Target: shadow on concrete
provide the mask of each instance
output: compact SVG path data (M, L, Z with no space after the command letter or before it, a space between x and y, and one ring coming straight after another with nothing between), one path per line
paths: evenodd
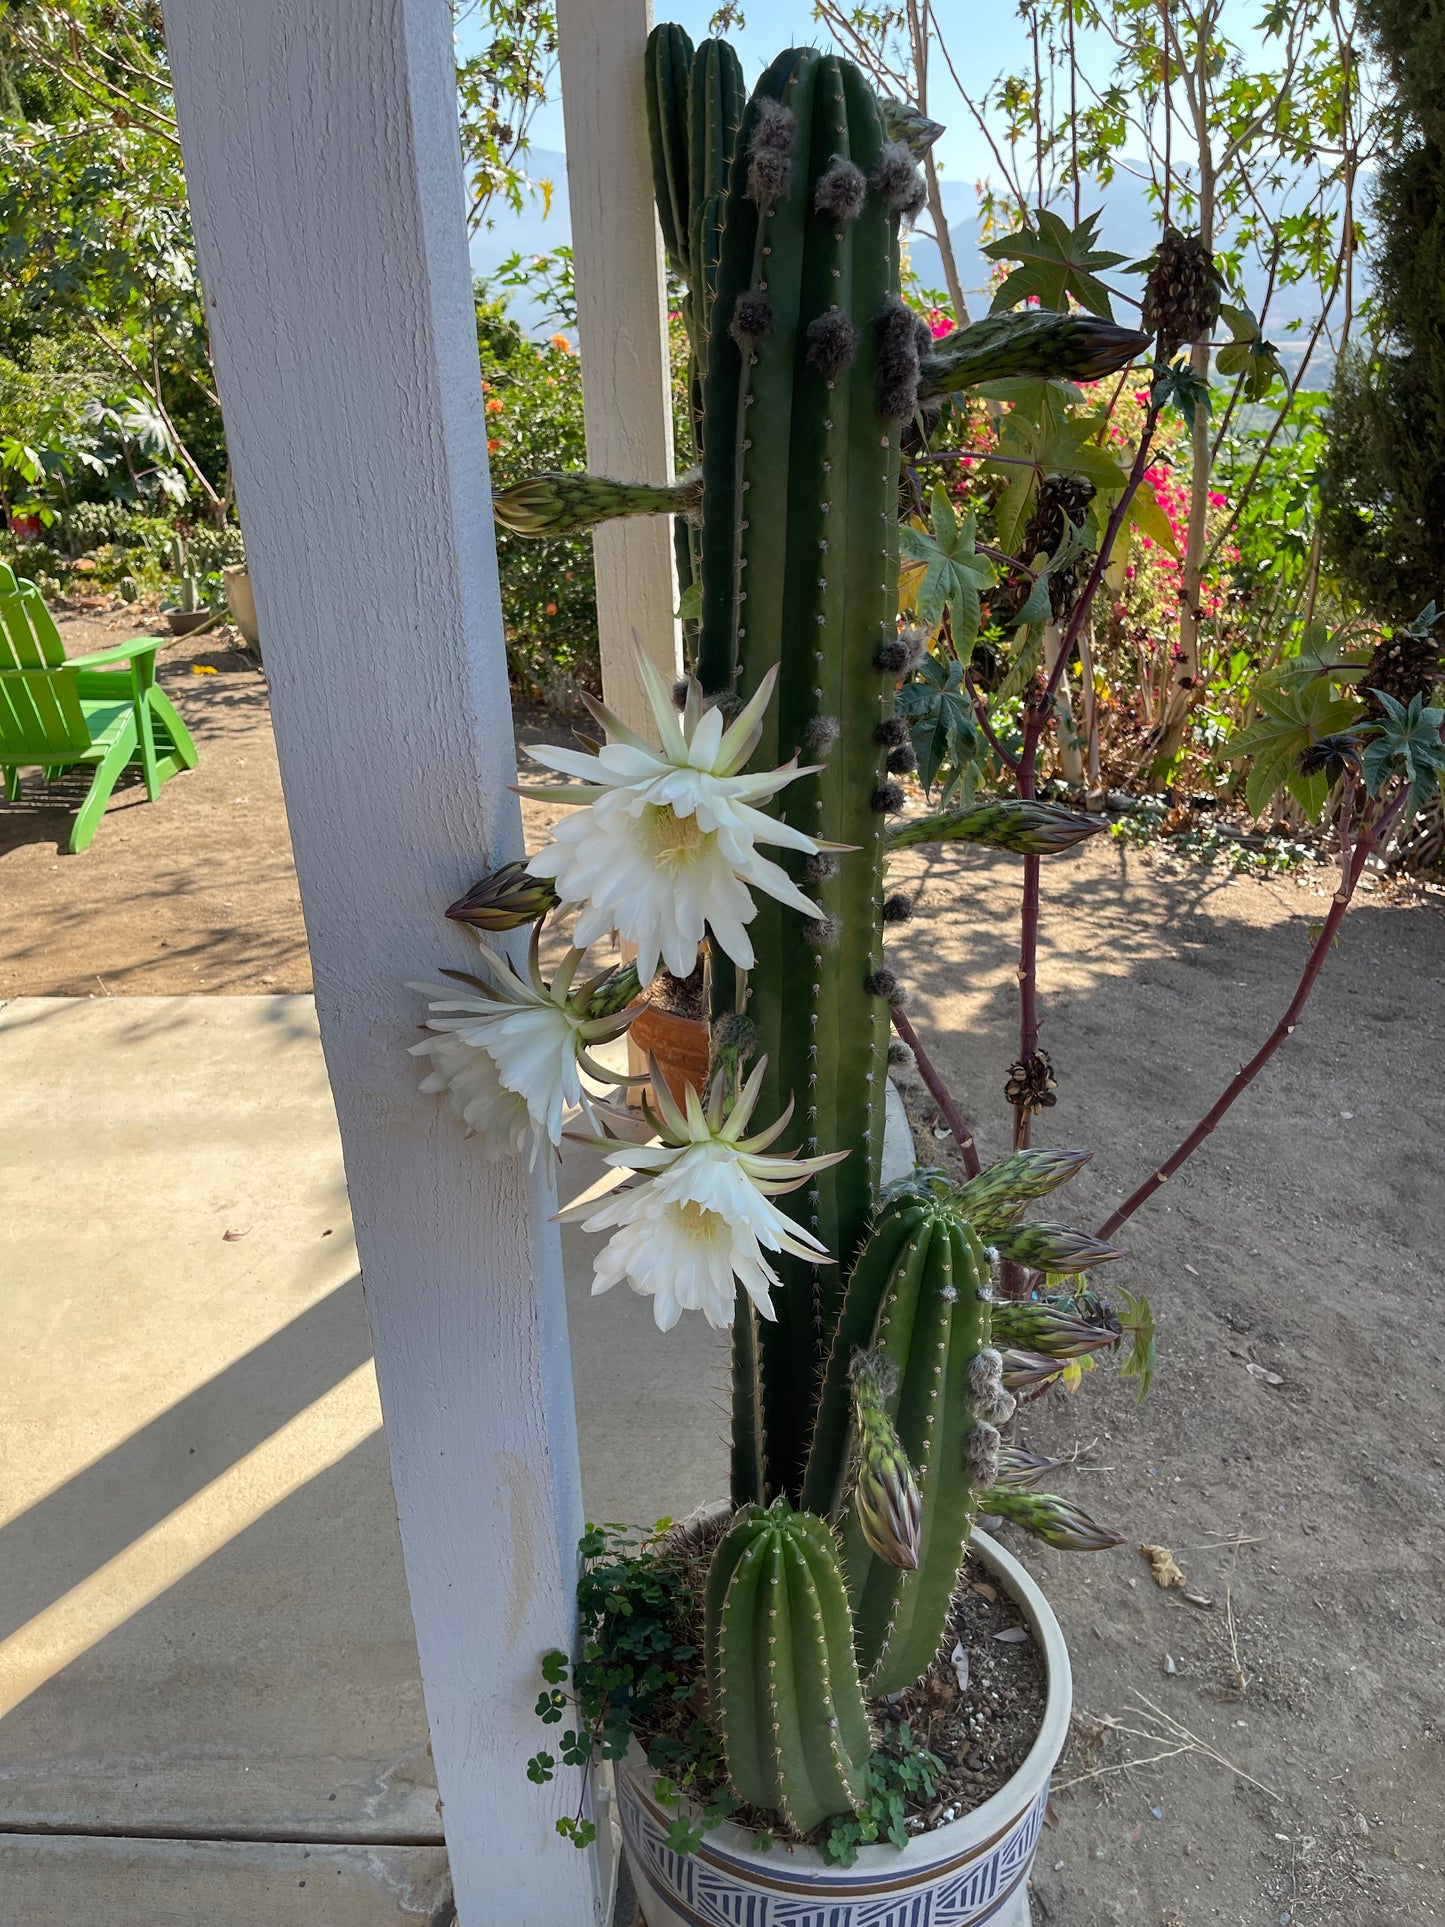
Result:
M102 1566L369 1359L372 1345L358 1275L337 1288L75 1476L0 1529L0 1571L6 1575L0 1602L0 1639L4 1639ZM24 1561L13 1551L23 1538Z

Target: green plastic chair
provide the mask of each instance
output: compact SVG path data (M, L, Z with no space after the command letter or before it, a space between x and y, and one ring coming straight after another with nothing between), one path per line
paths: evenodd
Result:
M196 766L197 754L192 738L167 695L156 685L155 655L165 638L136 638L87 655L68 658L53 619L35 586L0 563L0 768L6 801L18 800L20 768L40 766L48 779L75 765L94 765L92 782L72 828L68 851L78 853L90 843L119 776L133 762L142 768L148 800L155 801L162 783L173 774Z

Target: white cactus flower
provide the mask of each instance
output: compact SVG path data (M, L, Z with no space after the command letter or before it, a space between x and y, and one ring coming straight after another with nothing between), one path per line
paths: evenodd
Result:
M560 1147L565 1111L579 1109L595 1127L598 1120L580 1074L583 1069L605 1082L616 1079L588 1056L588 1046L615 1037L627 1028L640 1005L602 1016L588 1015L589 1002L602 980L594 979L572 995L572 986L585 952L572 948L549 985L542 977L539 960L540 924L533 929L526 975L477 939L493 978L469 976L452 985L414 983L407 986L429 998L428 1037L411 1047L411 1054L429 1058L431 1067L421 1086L424 1091L448 1091L452 1108L482 1137L489 1156L527 1152L534 1165L544 1146Z
M691 681L681 718L656 668L638 653L662 748L652 747L600 704L588 703L610 738L597 755L551 747L528 750L534 759L559 772L584 778L584 786L528 787L523 795L583 807L555 827L554 840L527 865L533 876L552 878L563 901L582 905L575 940L585 946L614 929L637 947L639 973L647 982L661 960L675 977L691 974L705 929L740 968L751 968L755 955L745 927L757 912L752 891L760 890L807 918L820 919L821 912L757 846L764 842L813 855L827 846L754 807L812 769L793 761L773 771L740 774L757 743L777 674L771 670L729 728L719 708L704 709L700 687Z
M585 1231L616 1231L594 1261L593 1296L625 1279L633 1290L654 1300L654 1318L661 1331L671 1330L684 1311L700 1310L715 1329L732 1326L737 1285L744 1287L763 1319L775 1319L769 1291L781 1282L763 1252L786 1252L818 1263L832 1261L824 1245L770 1202L774 1196L794 1190L846 1152L805 1158L766 1155L766 1149L787 1126L793 1106L769 1129L750 1138L742 1136L757 1101L765 1064L760 1060L729 1114L724 1115L723 1078L715 1078L706 1109L692 1087L687 1087L685 1108L677 1106L654 1062L651 1078L662 1142L639 1146L607 1140L607 1164L639 1175L641 1182L610 1197L598 1210L595 1197L577 1201L561 1215L581 1216Z

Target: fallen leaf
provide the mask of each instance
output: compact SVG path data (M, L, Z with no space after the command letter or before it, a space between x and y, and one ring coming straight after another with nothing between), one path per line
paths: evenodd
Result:
M961 1641L956 1643L950 1657L959 1691L966 1692L969 1685L969 1660L968 1651Z
M1005 1643L1019 1643L1027 1640L1031 1637L1028 1629L1020 1626L1003 1629L995 1633L994 1638L996 1642Z
M1212 1598L1196 1592L1185 1591L1183 1596L1187 1602L1197 1607L1205 1609L1212 1609L1214 1603Z
M223 1234L223 1241L230 1242L238 1241L249 1234L245 1231L239 1231L228 1229Z
M191 664L190 673L198 675L214 675L219 673L214 665L198 664Z
M1196 1277L1199 1275L1195 1268L1186 1262L1184 1268L1189 1274Z
M971 1584L970 1590L990 1603L995 1602L998 1596L996 1588L986 1582L978 1581Z
M1056 1828L1059 1823L1059 1817L1051 1799L1049 1799L1046 1803L1043 1825L1051 1829Z
M1177 1564L1171 1550L1161 1545L1140 1543L1139 1554L1149 1560L1155 1582L1162 1590L1173 1587L1184 1588L1187 1583L1185 1576Z
M1173 1676L1178 1674L1178 1667L1172 1656L1166 1653L1164 1657L1164 1664L1163 1669L1166 1675Z
M1283 1376L1254 1361L1246 1361L1245 1368L1248 1373L1270 1386L1281 1386L1284 1382Z

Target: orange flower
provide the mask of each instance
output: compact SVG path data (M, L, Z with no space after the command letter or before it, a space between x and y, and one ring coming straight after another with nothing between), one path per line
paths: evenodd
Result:
M501 441L495 438L488 438L487 447L489 455L496 454L501 447Z
M573 352L571 343L565 335L559 333L550 337L550 345L561 352L569 354Z
M503 402L499 399L493 398L485 404L486 412L490 415L497 415L503 412L504 406Z
M556 614L558 605L554 602L548 602L545 606L545 613L550 616Z

